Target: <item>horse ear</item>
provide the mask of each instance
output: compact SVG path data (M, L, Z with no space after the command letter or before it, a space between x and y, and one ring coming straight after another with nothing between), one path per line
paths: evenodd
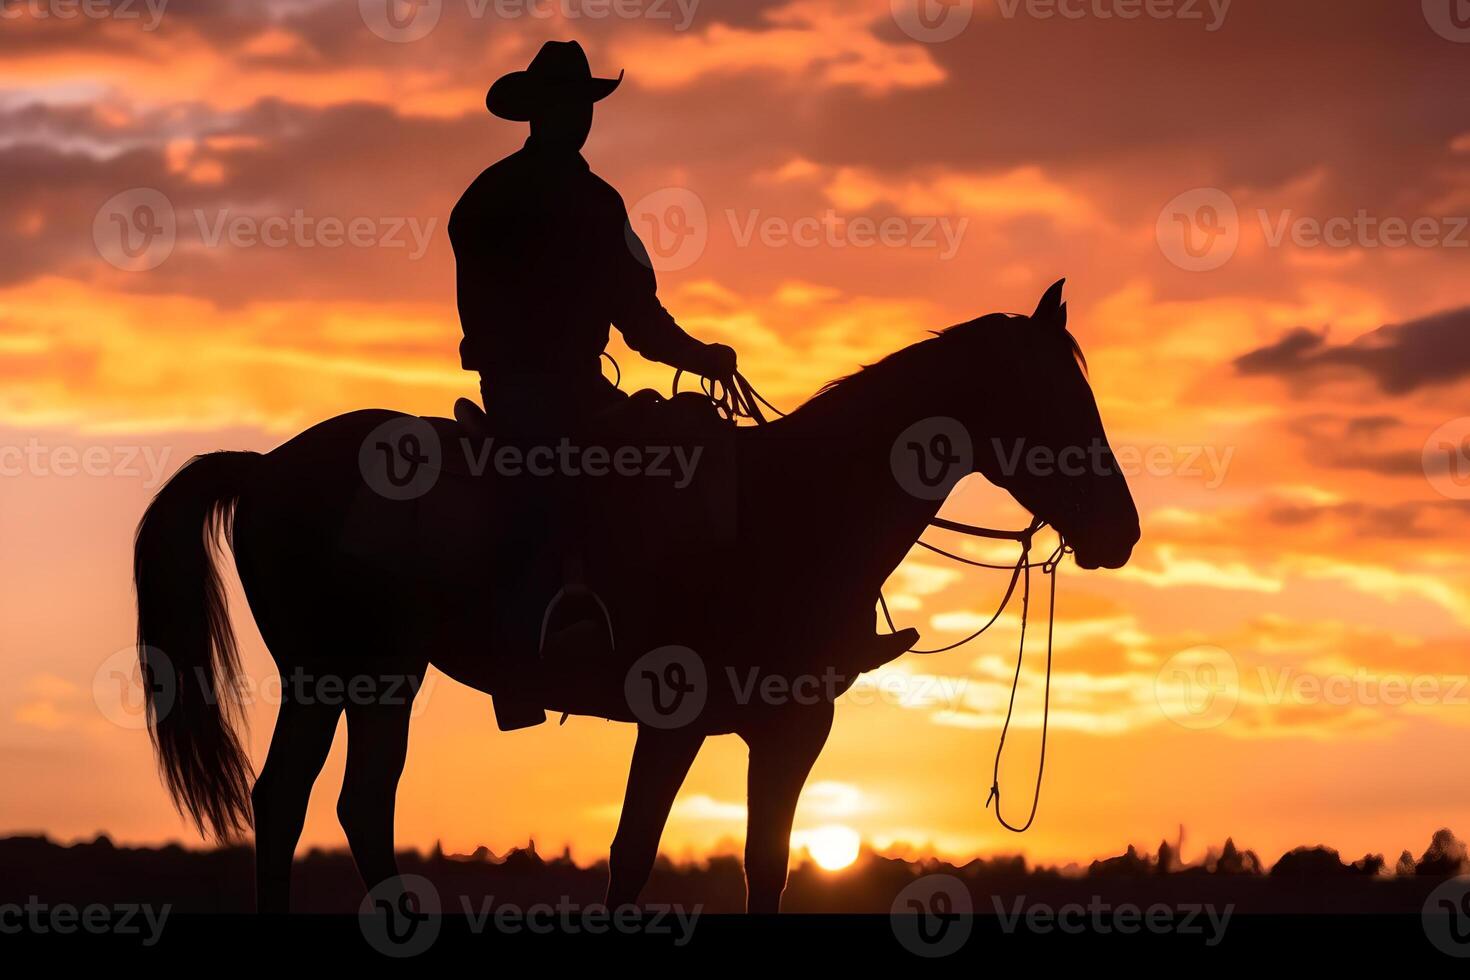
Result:
M1062 301L1062 293L1066 281L1064 277L1052 285L1046 292L1041 299L1036 310L1031 319L1037 321L1050 322L1059 329L1066 327L1066 305Z

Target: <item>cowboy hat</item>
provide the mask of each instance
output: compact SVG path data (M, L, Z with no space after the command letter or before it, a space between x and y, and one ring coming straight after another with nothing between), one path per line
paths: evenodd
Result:
M513 121L525 122L542 109L572 102L597 102L611 94L622 81L623 72L615 79L592 77L586 54L577 41L548 41L540 49L526 70L509 73L498 79L490 88L486 97L486 108L496 116Z

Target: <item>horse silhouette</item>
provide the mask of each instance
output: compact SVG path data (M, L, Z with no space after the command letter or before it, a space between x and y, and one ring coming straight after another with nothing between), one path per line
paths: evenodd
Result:
M750 747L745 869L749 911L777 912L787 876L790 832L799 794L833 724L833 701L869 663L876 598L960 477L977 471L1063 534L1081 568L1121 567L1139 537L1138 512L1113 458L1056 283L1030 317L993 314L949 328L828 386L784 419L734 429L714 444L707 491L674 515L671 489L649 503L643 490L609 489L598 522L609 543L587 575L617 650L606 662L548 666L537 678L506 678L486 649L487 560L505 522L483 476L464 475L443 444L467 438L457 424L378 411L355 412L321 423L267 454L223 451L194 458L161 489L139 524L135 555L139 649L146 678L173 671L172 701L149 704L151 726L166 787L203 832L234 835L254 820L259 908L286 910L292 861L310 792L345 710L349 749L337 811L356 863L369 889L397 875L393 845L395 791L406 755L413 695L428 665L487 694L517 682L547 708L637 722L638 731L620 822L610 850L609 906L637 901L675 796L706 736L734 732ZM250 607L283 680L283 697L265 763L253 785L228 688L239 667L215 550L222 532L229 537ZM347 686L365 680L367 697L304 697L293 677ZM799 691L801 678L830 679L815 698L769 693ZM1046 460L1089 459L1088 465L1040 465Z

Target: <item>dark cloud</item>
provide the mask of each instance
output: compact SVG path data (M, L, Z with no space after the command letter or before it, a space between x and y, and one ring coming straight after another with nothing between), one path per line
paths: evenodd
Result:
M1347 430L1350 435L1370 437L1401 424L1395 416L1381 415L1356 417L1347 422Z
M986 0L965 32L946 44L917 46L949 73L943 84L878 94L757 71L701 76L679 91L658 92L658 111L678 121L681 148L687 151L734 132L820 160L897 169L920 163L989 168L1035 163L1066 170L1116 162L1169 181L1199 180L1198 164L1223 186L1275 186L1325 165L1341 173L1333 205L1355 205L1405 190L1403 173L1436 173L1465 124L1433 93L1461 90L1470 82L1470 59L1430 30L1417 4L1344 4L1337 0L1296 0L1289 4L1233 4L1218 31L1196 20L1034 17L1004 17ZM126 50L158 57L160 48L202 44L245 61L262 60L300 71L303 81L324 67L430 68L448 78L488 81L549 36L576 36L587 45L595 67L611 57L618 40L635 35L665 39L671 60L695 59L710 33L790 31L790 14L773 21L769 15L792 5L775 0L701 0L688 30L680 32L661 19L501 17L495 3L444 2L438 27L421 42L389 44L367 30L356 3L247 3L201 0L169 8L159 31L91 30L77 22L49 22L0 40L0 48L43 45L83 55ZM888 0L869 0L874 40L892 46L915 46L888 14ZM287 31L302 41L300 50L244 55L241 48L270 28ZM1169 176L1170 157L1186 151L1178 175ZM516 53L495 46L510 38L519 40ZM629 81L636 87L640 65L629 64Z
M171 7L156 33L111 24L46 22L0 36L0 56L52 56L84 66L87 56L130 57L154 71L178 52L279 73L279 97L226 113L199 105L210 93L183 89L166 105L114 91L97 97L128 100L126 119L99 119L90 108L31 105L0 117L0 204L6 214L41 214L18 230L0 226L0 248L22 257L0 272L0 283L75 271L67 259L95 260L88 230L98 204L129 186L159 187L181 208L262 201L322 213L442 217L474 173L518 144L524 129L490 120L474 92L504 71L521 66L545 36L578 36L595 64L628 68L628 84L600 109L587 157L630 201L674 183L701 194L720 232L728 209L797 218L829 206L818 184L775 186L757 176L799 156L828 167L857 167L900 185L941 173L1034 167L1092 204L1104 219L1099 229L1065 229L1046 219L976 221L966 234L964 266L886 250L845 251L843 275L894 293L958 296L969 280L958 270L1039 257L1050 275L1086 266L1096 283L1128 282L1140 275L1139 256L1097 237L1154 220L1163 202L1192 186L1213 185L1244 191L1302 184L1287 203L1303 214L1349 214L1366 205L1425 215L1468 179L1448 148L1466 124L1431 94L1470 85L1470 59L1427 27L1416 5L1343 4L1335 0L1233 6L1221 30L1175 20L1003 18L986 2L963 35L943 45L916 45L891 22L887 0L870 0L872 40L922 51L949 74L941 84L883 92L821 82L787 66L700 73L676 89L649 88L620 50L630 38L657 39L652 51L674 63L700 64L705 47L734 32L791 34L791 23L767 15L790 6L777 0L701 0L691 30L680 33L661 21L472 17L479 4L444 3L441 24L421 42L390 44L366 29L356 3L204 1ZM449 266L440 251L405 271L392 252L284 250L176 256L132 286L213 296L340 293L416 300L444 294ZM425 85L469 88L462 117L432 120L406 113L373 88L362 105L301 107L321 75L355 69L403 80L406 95ZM722 238L692 274L714 275L735 290L765 290L789 277L829 281L836 261L816 252L732 250ZM224 175L214 186L189 185L162 165L166 140L243 133L260 136L262 147L213 150ZM1244 259L1217 274L1217 289L1266 296L1298 289L1297 273L1280 262L1263 271ZM1151 248L1142 258L1159 267L1161 300L1184 288ZM53 96L39 90L0 91L0 107ZM267 31L300 43L254 45ZM833 52L814 43L813 64Z
M1302 443L1305 457L1313 466L1331 469L1355 470L1386 476L1423 477L1424 467L1422 455L1423 432L1394 417L1381 414L1343 417L1326 414L1310 414L1290 419L1287 423L1287 430Z
M32 106L0 114L0 125L19 141L0 150L0 212L27 220L0 222L0 249L11 259L0 267L0 287L55 273L83 280L112 275L93 241L93 223L105 201L134 188L156 188L171 203L179 230L172 254L157 268L125 277L121 285L131 291L204 296L218 303L339 297L417 301L452 297L453 276L443 225L458 193L489 162L513 148L515 133L492 134L482 117L439 119L399 117L388 108L363 102L316 109L267 100L239 113L217 114L195 105L133 120L123 129L106 127L83 108ZM365 219L376 223L386 244L382 247L322 246L293 235L285 247L208 245L205 238L233 216L290 218L298 212L311 221ZM199 182L169 162L166 143L180 135L182 124L198 146L198 159L219 167L219 182ZM428 236L427 250L418 258L414 227Z
M1351 501L1324 505L1292 503L1278 504L1267 507L1263 516L1270 524L1290 528L1320 528L1330 530L1345 530L1355 539L1419 539L1440 537L1462 524L1465 516L1465 505L1461 502L1421 503L1417 502L1389 505Z
M1311 381L1325 372L1345 370L1368 375L1383 392L1396 395L1411 392L1423 387L1454 382L1470 376L1470 307L1434 315L1399 325L1387 325L1347 344L1331 345L1324 335L1300 328L1292 331L1276 342L1236 358L1235 368L1246 375L1273 375L1289 379Z

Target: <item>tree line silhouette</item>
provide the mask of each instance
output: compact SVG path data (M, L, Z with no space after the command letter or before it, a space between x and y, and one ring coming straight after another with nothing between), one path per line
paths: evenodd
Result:
M811 862L798 862L787 888L788 908L799 912L886 913L901 888L922 874L944 873L964 880L974 895L976 914L993 914L996 897L1025 894L1029 901L1063 903L1098 894L1133 902L1233 902L1241 911L1418 913L1428 892L1445 877L1470 873L1466 845L1447 829L1440 829L1417 858L1407 849L1392 864L1376 853L1348 862L1334 849L1320 845L1296 847L1268 866L1253 851L1239 849L1231 839L1191 864L1180 859L1180 847L1165 840L1153 853L1130 846L1123 854L1081 866L1033 865L1020 855L977 859L957 865L935 858L903 859L865 851L856 864L837 872L824 871ZM0 904L36 897L51 903L169 902L179 912L247 912L253 909L253 850L245 845L208 849L119 847L102 835L91 841L65 845L37 835L0 838ZM547 858L532 843L497 856L483 846L471 854L399 852L402 873L424 875L441 891L445 913L461 912L460 897L474 904L486 898L525 905L564 899L588 906L602 901L607 872L605 861L580 866L567 852ZM660 856L642 901L704 907L707 912L739 912L743 907L745 883L739 859L733 855L681 863ZM355 913L364 891L348 851L312 849L300 859L292 906L302 912Z

